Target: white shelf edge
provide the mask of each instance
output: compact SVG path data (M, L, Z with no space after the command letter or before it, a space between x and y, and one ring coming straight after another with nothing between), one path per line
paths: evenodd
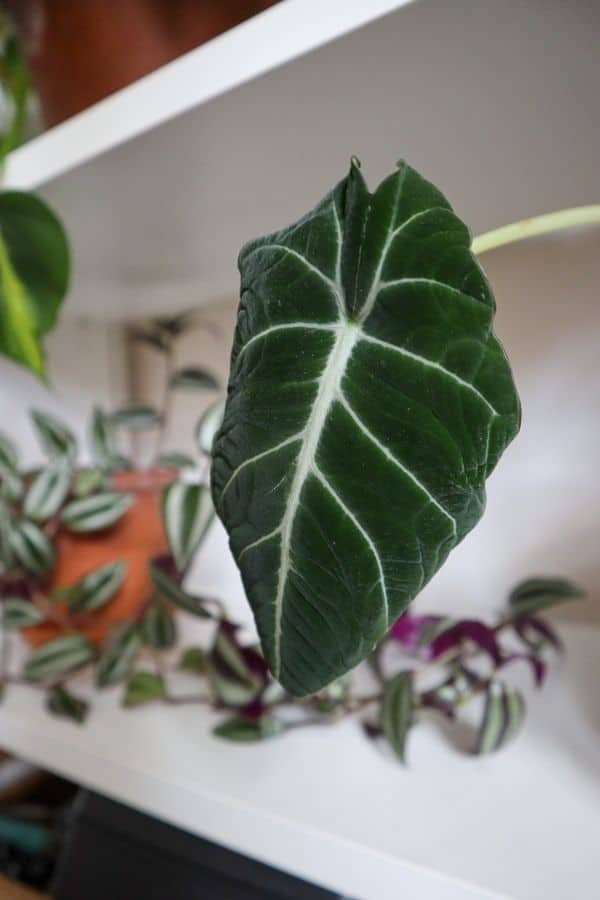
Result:
M4 183L5 188L18 189L36 188L101 154L199 105L207 102L267 72L340 37L415 0L329 0L284 0L276 5L146 76L29 142L11 154L7 162Z

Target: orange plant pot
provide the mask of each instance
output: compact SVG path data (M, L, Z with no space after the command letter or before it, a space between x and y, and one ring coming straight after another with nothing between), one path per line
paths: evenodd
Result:
M126 564L127 572L122 586L111 600L100 610L90 613L70 613L65 603L58 601L55 605L56 612L65 619L65 627L52 620L22 630L23 634L32 645L36 646L62 634L71 626L87 636L94 644L101 644L112 626L141 614L153 587L148 574L148 564L153 557L169 552L162 521L160 498L163 490L176 476L171 469L156 469L146 471L121 472L113 476L111 489L134 495L134 502L121 519L113 526L101 532L86 534L73 534L61 528L55 540L57 562L50 589L69 587L93 570L103 565L120 560Z

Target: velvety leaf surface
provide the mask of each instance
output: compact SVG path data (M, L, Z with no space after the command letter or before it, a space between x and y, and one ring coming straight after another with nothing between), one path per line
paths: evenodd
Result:
M470 251L470 234L438 190L404 163L371 195L355 161L349 175L312 212L290 227L246 245L240 254L241 296L224 421L216 439L212 477L215 506L228 531L269 664L276 678L297 696L316 691L355 665L369 652L482 515L485 503L485 480L519 427L520 409L509 366L493 330L494 300L485 276Z

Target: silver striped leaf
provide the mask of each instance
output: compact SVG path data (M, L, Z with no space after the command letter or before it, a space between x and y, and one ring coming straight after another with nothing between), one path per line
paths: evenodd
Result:
M43 531L34 523L24 519L15 522L10 533L10 546L18 563L26 570L39 577L46 575L54 566L56 557L54 547Z
M8 630L16 630L38 624L44 619L44 615L41 610L30 601L19 597L7 597L2 600L2 626Z
M294 225L246 245L240 253L241 294L224 421L216 439L212 470L213 495L252 606L265 655L275 677L295 695L315 692L362 660L480 518L485 507L485 480L518 430L521 410L507 359L492 329L495 306L489 284L470 250L470 234L440 192L403 162L371 195L354 160L349 175L311 212Z
M162 502L163 520L170 548L179 572L184 572L190 563L214 518L214 509L209 488L205 485L176 482L165 488Z
M96 568L69 588L65 598L72 612L87 612L96 611L106 605L115 595L122 585L127 573L127 564L122 561L115 561Z
M62 510L61 519L66 528L76 533L97 531L109 527L114 524L127 512L135 499L132 495L113 492L104 492L70 502Z
M0 470L4 469L8 469L12 470L16 468L18 460L18 456L16 448L12 440L6 435L0 432Z
M30 486L25 497L24 506L24 514L29 518L38 522L46 521L58 511L66 497L69 490L72 473L72 468L68 457L60 456L54 459L44 468L39 471Z
M197 424L195 434L196 444L199 450L206 456L211 456L215 437L222 423L225 407L225 399L219 399L208 407Z
M479 731L475 750L476 754L485 754L496 751L502 747L513 737L521 727L525 714L525 703L520 693L500 682L492 681L486 692L484 713Z
M68 426L50 414L35 410L31 414L35 430L41 447L49 458L66 456L72 459L77 455L77 442L74 434Z
M85 636L77 633L72 633L51 640L32 651L24 666L24 677L32 681L39 681L74 670L90 663L95 658L96 652L94 647Z

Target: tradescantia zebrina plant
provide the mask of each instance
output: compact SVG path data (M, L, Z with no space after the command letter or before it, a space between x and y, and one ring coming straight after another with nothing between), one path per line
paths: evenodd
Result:
M471 235L439 191L404 162L371 195L355 159L349 173L319 205L294 225L246 245L240 253L241 295L225 415L215 446L211 483L216 509L226 528L254 612L265 656L274 676L294 695L312 694L345 673L367 655L480 518L485 507L485 482L520 426L520 405L506 355L493 331L494 301L488 281L471 251Z

